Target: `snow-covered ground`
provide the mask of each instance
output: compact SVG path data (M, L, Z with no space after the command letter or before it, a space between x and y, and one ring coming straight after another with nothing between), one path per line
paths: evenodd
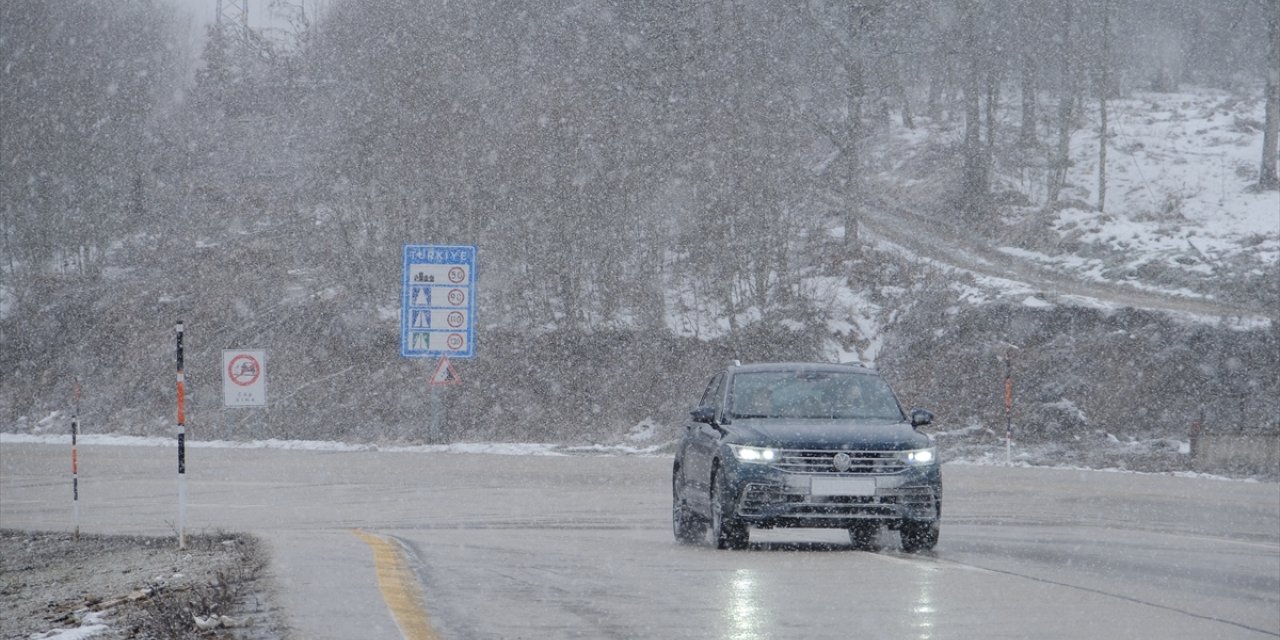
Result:
M360 444L326 441L309 441L293 440L213 441L187 440L187 447L218 449L271 449L355 452L475 454L522 456L644 456L664 457L672 455L676 442L664 439L660 428L646 429L642 427L618 443L571 444L500 442L457 443L434 445ZM980 445L962 444L949 448L949 443L974 434L962 430L932 435L944 452L942 459L945 464L1035 467L1084 470L1091 467L1074 464L1058 445L1024 445L1017 442L1009 449L1002 443ZM1101 453L1147 455L1154 450L1162 450L1181 456L1189 455L1189 443L1176 441L1123 442L1110 435L1099 447ZM105 434L79 435L78 444L101 446L176 447L176 439ZM41 435L0 433L0 444L34 443L70 445L70 435ZM1224 476L1186 471L1165 471L1156 473L1186 477L1230 479ZM1106 472L1153 473L1118 466L1093 469ZM967 431L986 429L971 427Z
M1094 124L1072 137L1068 186L1058 198L1066 205L1053 212L1047 221L1058 237L1057 247L1040 252L1024 251L1022 255L1087 279L1115 280L1176 295L1214 297L1212 286L1194 287L1195 283L1216 278L1259 277L1280 258L1280 191L1256 191L1262 152L1264 105L1259 95L1245 97L1216 90L1198 89L1176 94L1139 93L1110 103L1105 209L1098 212L1098 132ZM1029 182L1019 185L1037 207L1044 205L1043 183Z
M1005 208L1006 235L994 247L1007 255L1086 282L1121 282L1131 288L1177 297L1217 300L1227 287L1264 277L1280 258L1280 191L1257 191L1262 152L1264 105L1260 90L1244 94L1204 88L1186 88L1178 93L1136 92L1125 98L1109 100L1105 204L1099 212L1099 133L1096 102L1088 104L1082 127L1071 136L1071 162L1065 185L1054 203L1049 203L1047 149L998 158L994 186L1006 199L1025 203ZM914 130L896 127L891 137L901 150L885 177L897 177L943 141L957 136L960 122L927 124ZM926 174L907 179L916 189L932 180Z
M1274 263L1280 255L1280 192L1253 190L1258 178L1262 148L1264 105L1260 96L1243 97L1220 91L1203 89L1176 94L1135 93L1132 97L1110 102L1106 206L1103 213L1071 206L1058 212L1053 226L1065 238L1078 235L1083 242L1134 254L1134 268L1150 260L1167 259L1196 274L1213 275L1214 263L1247 253L1260 262ZM1073 137L1069 198L1093 205L1097 202L1098 149L1097 130L1086 130ZM1176 260L1189 252L1204 256L1199 260Z
M648 444L565 444L501 442L457 443L430 445L359 444L329 441L280 440L276 439L241 441L213 440L206 441L186 438L186 446L193 448L230 449L274 449L349 452L375 451L393 453L439 453L526 456L532 455L555 456L586 455L668 455L663 451L670 448L668 442ZM78 445L157 447L176 447L176 438L146 437L105 434L81 434L77 439ZM43 435L0 433L0 444L14 443L65 444L70 445L70 435Z

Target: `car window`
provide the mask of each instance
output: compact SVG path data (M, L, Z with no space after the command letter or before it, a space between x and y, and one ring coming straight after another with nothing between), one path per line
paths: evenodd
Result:
M803 418L904 420L900 406L886 382L879 376L861 373L810 371L783 371L740 373L733 377L731 393L732 418Z
M698 404L699 407L718 406L719 395L717 392L725 374L721 373L712 378L702 396Z

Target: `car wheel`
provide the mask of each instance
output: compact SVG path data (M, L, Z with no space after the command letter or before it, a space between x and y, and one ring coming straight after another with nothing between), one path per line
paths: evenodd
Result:
M876 522L859 522L849 528L849 533L851 542L854 548L860 550L875 551L880 549L879 538L880 524Z
M939 524L937 520L930 522L903 522L900 529L901 543L902 550L909 553L932 550L938 542L940 530Z
M735 517L733 505L729 502L727 482L724 474L718 469L713 472L711 501L712 511L712 521L711 525L713 541L718 549L744 549L748 546L749 534L746 526Z
M705 519L696 514L685 505L679 493L678 476L678 471L673 476L672 521L674 537L679 542L685 544L695 544L703 541L706 535L707 525Z

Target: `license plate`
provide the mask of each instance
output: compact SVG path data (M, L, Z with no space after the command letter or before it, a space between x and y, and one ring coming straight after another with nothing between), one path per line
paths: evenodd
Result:
M875 495L876 483L874 478L843 478L813 477L810 492L813 496L870 496Z

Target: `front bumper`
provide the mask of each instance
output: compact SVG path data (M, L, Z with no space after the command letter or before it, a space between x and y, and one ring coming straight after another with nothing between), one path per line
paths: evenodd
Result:
M789 473L766 465L736 464L733 475L735 514L742 522L761 528L785 527L826 528L847 528L861 522L876 521L895 527L904 521L931 522L940 518L942 491L940 467L934 464L890 474L848 473Z

